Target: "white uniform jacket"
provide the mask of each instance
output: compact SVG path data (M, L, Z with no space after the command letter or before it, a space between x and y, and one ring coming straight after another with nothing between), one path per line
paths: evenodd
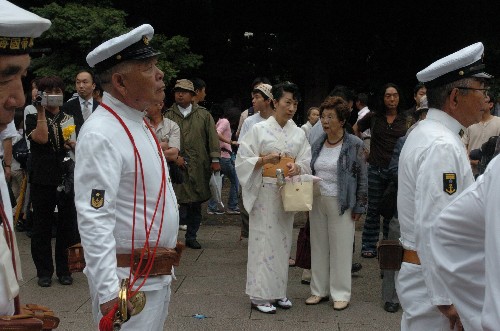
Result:
M431 245L437 269L437 275L442 279L446 289L458 311L465 330L497 330L500 325L500 283L498 279L500 272L500 204L498 198L500 194L500 159L497 155L490 163L483 176L478 177L477 181L467 189L440 213L439 217L433 228L431 239Z
M431 229L440 211L474 181L466 151L459 134L463 128L461 124L446 113L437 109L430 108L426 118L410 133L402 150L399 161L398 192L397 205L399 217L401 234L401 241L405 249L416 250L420 259L424 280L432 305L447 305L452 304L442 283L433 272L434 263L432 259L430 244Z
M116 118L100 105L81 128L76 147L75 186L75 202L77 210L79 228L86 261L85 273L92 293L97 294L99 305L117 297L119 286L119 280L129 276L129 268L117 268L116 253L131 253L134 199L135 162L133 146L125 130ZM159 246L171 248L175 247L178 228L178 210L176 198L168 176L168 169L163 154L159 155L155 141L143 119L144 113L127 106L105 92L102 102L118 114L131 132L142 160L144 183L146 190L146 211L143 210L144 194L139 164L137 164L137 193L135 235L135 248L142 248L146 236L145 226L149 227L155 207L160 188L163 161L167 178L165 211ZM171 283L171 276L150 277L141 289L149 291L159 289ZM161 221L161 212L162 200L160 202L149 240L151 248L155 246Z
M2 165L0 167L0 189L4 210L13 233L16 263L18 279L16 278L12 262L12 256L4 234L4 224L0 225L0 316L5 315L12 315L14 312L14 299L19 293L19 289L18 280L22 280L20 258L15 235L10 198Z

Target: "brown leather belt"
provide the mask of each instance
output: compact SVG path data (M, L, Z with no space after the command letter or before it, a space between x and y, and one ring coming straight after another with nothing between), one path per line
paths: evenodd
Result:
M149 275L150 276L171 275L172 266L178 266L179 264L184 244L178 242L176 248L170 248L158 247L152 265ZM131 258L131 254L116 254L117 262L117 267L130 267ZM142 249L135 249L134 251L132 271L135 272L140 260L141 253ZM144 253L143 259L141 265L141 270L143 270L148 262L148 259L152 259L152 254L150 255Z
M403 253L403 262L419 265L420 265L420 261L417 252L412 250L407 250L405 249Z
M288 172L289 170L286 164L292 162L290 163L294 163L294 159L290 157L281 157L279 163L277 164L265 164L263 167L263 177L277 178L276 177L276 169L282 169L285 177L288 176Z

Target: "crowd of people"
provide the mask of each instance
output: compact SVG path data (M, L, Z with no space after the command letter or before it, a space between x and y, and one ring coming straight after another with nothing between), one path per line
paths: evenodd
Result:
M304 303L311 306L332 300L333 310L345 310L351 299L351 274L362 267L353 265L355 223L365 215L360 253L363 258L377 258L380 239L398 239L403 252L396 270L383 270L382 301L387 312L394 313L403 308L401 330L495 330L500 324L500 289L495 279L499 270L498 205L491 199L498 190L496 144L500 131L500 120L495 115L495 101L487 90L491 76L484 71L482 42L474 44L436 61L418 73L414 94L415 106L407 110L402 109L402 90L394 83L385 84L373 100L344 86L336 86L320 104L306 110L307 122L300 126L294 120L301 98L299 86L289 81L273 84L265 77L257 77L251 86L252 106L242 112L226 102L203 108L208 86L201 78L177 79L172 91L175 102L166 108L165 83L157 63L159 54L149 43L155 31L147 24L104 42L87 55L88 68L75 73L75 96L63 103L64 81L58 76L39 77L31 82L31 98L26 106L21 80L30 64L29 51L34 38L50 28L51 22L5 1L0 6L13 14L14 24L4 24L0 17L0 36L9 41L0 51L0 137L2 141L0 265L0 315L20 314L17 302L21 272L14 228L16 224L31 235L31 252L40 287L51 287L54 271L61 285L72 285L67 249L80 242L84 252L94 320L105 331L107 321L121 323L124 330L162 330L167 316L174 265L178 265L182 248L177 242L179 229L185 231L185 247L201 250L203 241L197 235L202 219L202 204L207 202L207 214L241 215L241 238L248 238L246 289L252 309L272 315L279 309L293 308L287 290L295 213L285 210L280 191L282 174L289 178L314 175L313 202L299 240L301 262L311 295ZM214 173L221 172L230 186L225 210L209 184ZM24 140L27 150L23 155L19 142ZM50 240L55 236L55 259Z

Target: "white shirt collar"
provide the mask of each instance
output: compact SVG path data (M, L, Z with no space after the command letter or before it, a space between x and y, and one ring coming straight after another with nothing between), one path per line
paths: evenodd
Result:
M192 104L189 104L189 106L185 108L181 107L178 103L177 105L178 107L180 112L182 113L185 118L188 114L190 114L192 110Z
M104 92L102 103L108 106L120 116L124 117L133 121L140 123L142 123L145 113L144 111L140 111L128 106L122 102L115 98L111 94Z
M460 131L465 131L466 128L463 126L455 119L445 112L441 110L433 108L430 108L427 115L426 119L429 119L434 120L441 123L451 131L457 134L460 134Z

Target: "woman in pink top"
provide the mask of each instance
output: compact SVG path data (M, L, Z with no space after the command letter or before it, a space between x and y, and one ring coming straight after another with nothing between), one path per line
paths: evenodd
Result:
M211 114L216 124L216 128L219 138L221 152L220 165L222 174L228 178L229 178L231 185L227 205L227 214L240 214L238 206L238 190L239 184L234 165L234 161L231 159L232 145L238 145L237 141L231 141L231 129L229 121L225 117L225 113L222 107L215 103L211 108ZM224 214L224 210L218 210L216 200L210 199L208 203L208 207L207 214Z

